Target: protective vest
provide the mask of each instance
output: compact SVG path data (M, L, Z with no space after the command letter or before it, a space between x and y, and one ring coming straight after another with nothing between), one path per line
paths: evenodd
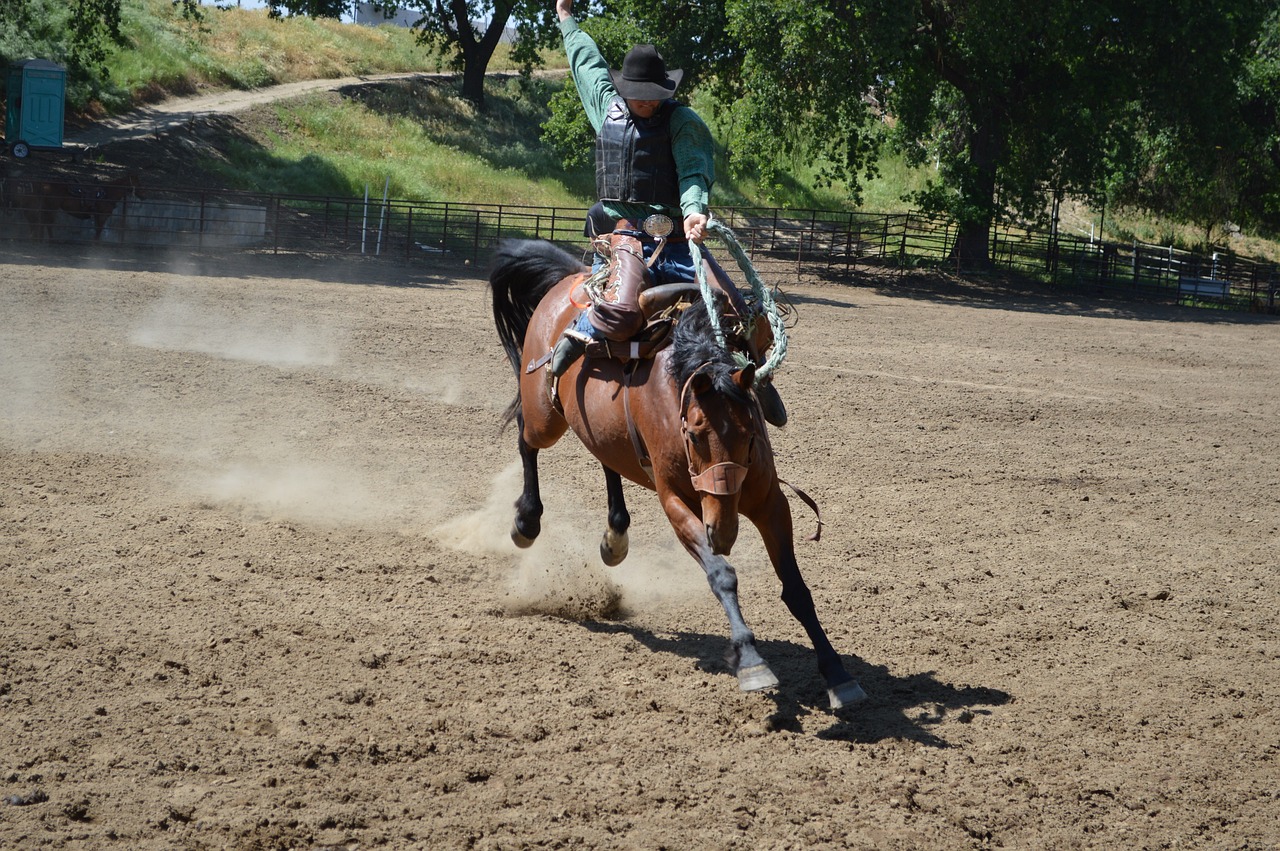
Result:
M671 114L679 104L673 100L666 100L651 119L636 119L632 115L621 97L614 99L607 112L596 140L596 182L598 198L605 201L659 204L679 208L679 183L671 144L670 123Z

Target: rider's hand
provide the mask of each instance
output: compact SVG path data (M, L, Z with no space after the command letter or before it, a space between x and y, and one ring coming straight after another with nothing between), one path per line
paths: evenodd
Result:
M708 215L701 213L692 213L685 216L683 223L683 227L685 235L688 239L696 243L701 244L706 236L706 226L708 222ZM571 0L560 0L560 2L571 2Z
M557 0L556 5L556 9L559 19L562 21L572 16L573 10L573 0Z

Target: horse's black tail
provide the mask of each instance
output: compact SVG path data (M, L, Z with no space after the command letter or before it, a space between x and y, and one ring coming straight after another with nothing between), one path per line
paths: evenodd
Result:
M502 240L493 256L489 277L495 323L501 343L518 379L523 359L523 343L529 323L537 305L550 289L563 279L584 269L580 259L544 240ZM518 389L517 396L504 413L504 424L512 422L519 408L520 398Z

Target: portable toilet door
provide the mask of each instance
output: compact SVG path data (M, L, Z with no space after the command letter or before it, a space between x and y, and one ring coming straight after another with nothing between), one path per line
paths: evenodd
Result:
M63 143L66 71L63 67L51 61L40 59L29 59L14 64L10 67L7 83L7 99L5 140L13 157L25 158L31 150L60 150Z

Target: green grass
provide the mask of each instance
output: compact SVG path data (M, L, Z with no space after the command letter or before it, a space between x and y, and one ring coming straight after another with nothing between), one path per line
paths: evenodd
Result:
M282 193L353 196L363 194L366 185L379 197L386 185L391 196L399 199L542 206L583 206L589 190L589 174L566 174L536 140L542 114L524 92L545 84L515 80L493 86L487 95L488 107L482 114L459 96L453 83L416 80L383 84L365 93L362 101L321 94L276 105L277 127L260 133L257 143L233 145L226 164L217 166L227 182L240 188Z

